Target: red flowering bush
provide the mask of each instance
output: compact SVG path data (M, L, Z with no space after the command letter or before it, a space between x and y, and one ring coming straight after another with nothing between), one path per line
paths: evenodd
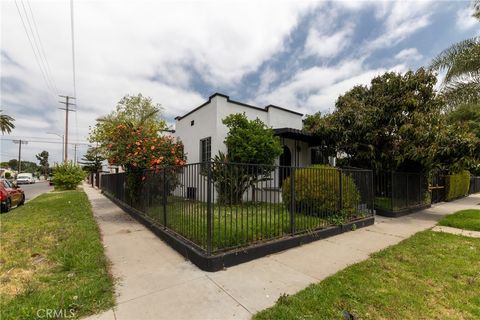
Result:
M166 122L161 117L161 109L158 104L154 104L150 98L139 95L133 96L126 96L120 100L115 111L97 121L96 126L90 131L90 141L100 143L100 149L110 165L122 166L126 172L126 185L128 201L132 206L136 207L141 204L142 189L146 184L145 180L153 175L149 182L149 186L155 185L155 194L162 194L164 187L168 193L178 185L175 167L184 165L186 161L181 142L168 135L163 134L167 128ZM168 182L166 185L160 176L154 172L168 173Z
M117 125L111 140L107 145L108 161L110 165L121 165L127 168L150 169L156 169L168 166L180 166L185 164L185 158L183 150L183 144L170 136L162 136L150 128L141 126L135 128L131 123Z

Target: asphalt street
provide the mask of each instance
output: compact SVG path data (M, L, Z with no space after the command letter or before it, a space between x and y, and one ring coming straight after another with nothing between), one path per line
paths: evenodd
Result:
M49 186L47 181L38 181L34 184L28 184L30 185L23 184L19 185L20 188L24 190L25 196L27 201L43 193L53 190L53 186Z

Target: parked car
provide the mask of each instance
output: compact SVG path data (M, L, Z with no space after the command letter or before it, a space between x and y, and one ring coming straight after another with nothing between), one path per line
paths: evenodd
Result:
M11 182L7 180L2 179L0 182L0 212L8 212L14 206L19 206L25 204L25 195L23 190Z
M19 184L34 184L35 182L35 178L34 178L32 173L21 173L17 175L16 183Z

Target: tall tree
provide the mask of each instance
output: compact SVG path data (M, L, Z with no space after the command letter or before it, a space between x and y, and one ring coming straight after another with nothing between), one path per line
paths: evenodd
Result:
M39 162L41 171L44 175L47 175L49 170L49 163L48 161L49 157L49 153L45 150L35 156Z
M454 44L440 53L432 62L430 67L432 70L445 71L445 77L443 83L443 92L448 102L452 107L464 103L480 103L480 37L477 36ZM480 0L476 0L472 2L473 12L473 16L480 20Z
M101 171L103 161L107 159L106 158L102 156L98 148L94 147L90 147L87 151L85 155L81 159L80 163L83 167L84 170L90 173L95 173Z
M2 134L6 133L10 133L15 127L16 126L12 123L15 121L11 116L4 114L3 115L3 110L0 110L0 130L2 133Z
M406 170L413 171L428 170L443 163L448 169L457 170L468 165L475 156L476 138L461 126L449 124L444 114L444 103L442 98L438 97L434 89L436 78L432 72L422 69L415 72L410 71L404 74L386 73L373 79L370 86L357 86L338 98L335 110L328 120L313 116L307 118L305 129L320 136L334 137L337 150L347 156L344 160L349 165L386 170Z

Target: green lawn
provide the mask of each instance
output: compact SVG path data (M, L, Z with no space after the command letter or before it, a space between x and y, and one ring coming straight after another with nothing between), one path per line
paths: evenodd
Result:
M280 298L276 305L255 315L254 319L344 319L343 312L348 312L358 319L480 319L480 239L458 236L450 234L425 231L417 234L399 244L372 255L368 260L351 266L317 284L312 285L295 295Z
M470 209L472 210L465 210L459 211L451 215L445 217L439 221L439 225L446 226L463 229L476 231L480 231L480 210Z
M108 266L99 236L99 232L93 217L90 204L85 193L78 191L69 191L44 194L23 206L0 216L1 229L0 274L0 301L1 319L34 319L45 315L46 309L67 310L70 317L70 310L78 317L99 312L113 306L114 302L113 283L108 271Z
M241 205L213 205L212 238L212 251L218 251L282 237L291 232L290 212L280 203L249 202ZM207 207L206 203L174 197L169 197L167 208L167 226L203 248L207 248ZM335 221L336 216L320 217L296 213L295 218L296 232L300 232L325 228L343 221ZM153 203L145 212L146 216L162 225L164 224L163 207L159 204ZM367 213L354 217L357 218L364 217Z

